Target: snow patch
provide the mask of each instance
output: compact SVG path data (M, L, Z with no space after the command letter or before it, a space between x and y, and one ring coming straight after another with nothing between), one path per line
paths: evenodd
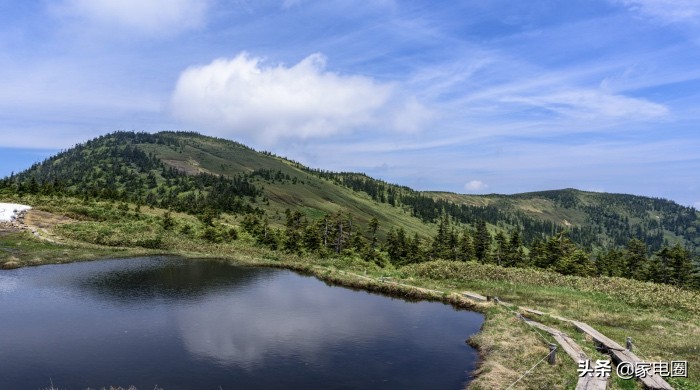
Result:
M9 222L15 219L18 214L23 211L31 209L31 207L26 205L17 204L9 203L0 203L0 222Z

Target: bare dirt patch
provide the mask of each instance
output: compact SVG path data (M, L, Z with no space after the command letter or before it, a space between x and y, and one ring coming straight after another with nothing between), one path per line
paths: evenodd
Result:
M60 215L53 214L48 212L33 209L27 212L24 217L24 224L38 228L46 229L50 229L58 225L69 223L76 222L76 221L70 218Z
M162 160L166 165L174 168L179 171L189 175L196 175L200 173L209 173L209 171L201 167L198 162L191 158L185 161L181 160L167 159Z

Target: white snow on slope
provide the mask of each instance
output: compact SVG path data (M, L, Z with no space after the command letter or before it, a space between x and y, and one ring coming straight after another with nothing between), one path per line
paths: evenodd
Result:
M17 204L9 203L0 203L0 222L8 222L13 220L19 212L31 209L31 207L26 205Z

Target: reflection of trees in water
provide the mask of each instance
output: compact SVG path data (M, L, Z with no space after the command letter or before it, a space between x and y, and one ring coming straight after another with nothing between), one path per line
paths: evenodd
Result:
M144 299L163 298L167 299L180 298L186 299L198 297L224 289L244 287L256 279L270 277L275 270L258 269L238 267L222 262L211 260L197 260L167 259L160 261L153 260L134 267L127 266L94 274L80 281L79 288L97 296L112 301L116 299L125 303L136 298L140 300Z

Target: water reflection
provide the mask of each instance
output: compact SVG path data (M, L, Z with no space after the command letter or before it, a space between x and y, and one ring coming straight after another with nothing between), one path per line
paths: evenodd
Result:
M0 351L0 389L48 387L48 377L61 389L99 388L111 385L134 385L147 390L157 384L167 390L202 388L282 388L462 388L476 364L477 354L463 341L478 330L483 319L479 314L455 310L439 303L412 303L359 291L328 286L315 279L280 270L234 267L218 262L160 258L92 262L14 270L0 273Z
M255 286L234 296L228 294L211 297L205 301L179 308L176 315L179 331L188 350L197 355L216 360L221 364L242 366L248 368L261 366L266 358L294 357L316 364L323 363L322 353L344 343L362 343L392 336L394 332L393 321L402 321L403 313L385 305L368 305L362 300L352 299L352 294L336 294L342 290L330 289L319 294L319 288L326 287L314 280L306 280L302 283L296 283L297 275L281 274L271 283ZM342 307L337 305L342 299Z
M76 281L76 285L99 298L131 304L150 299L170 299L187 300L198 299L207 294L211 294L222 290L244 288L256 278L270 277L275 272L265 272L265 270L242 267L233 267L226 263L213 260L189 260L173 258L160 258L156 261L142 262L130 262L126 267L118 267L118 264L111 264L117 267L109 270L101 269L97 272L82 276Z

